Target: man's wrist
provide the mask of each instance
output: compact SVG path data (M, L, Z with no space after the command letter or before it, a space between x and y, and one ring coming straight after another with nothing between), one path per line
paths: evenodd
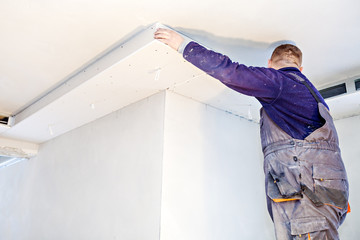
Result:
M177 51L182 54L183 54L184 51L186 46L189 44L190 40L184 39L178 48L178 50Z

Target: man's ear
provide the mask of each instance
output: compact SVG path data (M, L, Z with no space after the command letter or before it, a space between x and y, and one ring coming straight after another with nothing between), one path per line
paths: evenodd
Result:
M272 60L270 58L268 61L268 68L272 68Z

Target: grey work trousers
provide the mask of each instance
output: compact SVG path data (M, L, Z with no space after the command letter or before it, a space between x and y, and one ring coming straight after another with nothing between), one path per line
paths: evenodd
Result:
M264 158L265 183L269 213L273 220L277 240L303 239L322 240L326 239L333 240L339 239L337 230L346 217L348 205L348 183L345 168L340 153L337 134L330 114L324 105L319 102L319 113L327 122L303 140L294 139L284 132L271 120L262 108L261 113L261 136Z

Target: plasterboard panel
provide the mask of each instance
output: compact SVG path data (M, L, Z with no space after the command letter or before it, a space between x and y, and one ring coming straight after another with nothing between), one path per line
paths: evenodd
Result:
M150 44L123 60L104 70L23 120L7 131L4 136L40 143L83 125L137 101L163 90L168 89L185 96L244 117L249 117L249 108L252 111L250 115L256 116L258 108L254 99L244 96L229 89L216 80L210 77L183 59L181 55L167 46L153 40Z
M153 24L145 29L117 42L116 44L97 56L89 62L70 75L48 92L40 96L28 106L24 106L19 112L13 113L16 117L16 122L15 124L30 116L32 114L73 89L115 64L120 62L145 47L153 41L153 35L157 26L163 26L159 24Z
M179 74L171 74L172 78L166 78L167 75L165 70L168 65L180 65L185 63L176 51L172 51L166 46L154 40L151 44L124 60L103 71L39 110L23 120L7 131L4 136L36 142L43 142L92 121L132 103L140 100L160 91L168 88L179 79L186 79L190 73L186 71L179 71ZM163 68L157 80L156 77L159 68Z
M327 103L330 109L330 111L332 115L335 120L341 119L354 116L360 115L360 91L355 92L350 94L346 94L328 99L326 99L326 103Z
M184 60L182 56L165 45L154 40L144 48L143 48L124 60L117 63L101 72L39 110L18 123L3 135L8 137L41 143L94 120L144 98L163 90L173 88L174 86L203 73Z
M199 75L194 75L194 77L186 81L179 83L173 86L172 90L177 93L191 98L198 101L228 112L239 116L255 122L259 122L260 117L259 112L261 106L259 102L253 97L247 96L239 93L227 87L219 81L204 73L200 72L199 71Z
M145 38L130 51L125 52L117 62L114 55L110 52L110 64L91 66L96 73L92 75L84 74L83 78L73 86L69 85L69 89L62 91L63 95L57 94L58 98L48 104L42 104L34 114L27 115L11 129L6 130L1 135L7 137L40 143L97 119L103 116L158 92L166 89L204 103L240 116L256 122L259 120L259 111L260 105L255 98L242 95L226 87L217 80L207 75L183 59L181 55L160 42L153 40L153 30L146 32ZM333 107L333 115L342 106L338 104ZM341 116L349 115L342 112Z

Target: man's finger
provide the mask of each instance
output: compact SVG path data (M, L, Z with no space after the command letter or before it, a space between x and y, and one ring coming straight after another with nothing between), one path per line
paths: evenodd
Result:
M171 34L167 31L164 29L158 29L155 33L155 35L154 33L155 38L160 39L169 39L171 36Z
M174 31L168 29L158 28L154 34L154 38L168 45L175 50L177 50L184 39L177 33Z
M158 33L170 33L170 30L162 28L160 28L155 31Z
M155 38L158 39L168 39L171 37L167 34L161 33L155 33Z

